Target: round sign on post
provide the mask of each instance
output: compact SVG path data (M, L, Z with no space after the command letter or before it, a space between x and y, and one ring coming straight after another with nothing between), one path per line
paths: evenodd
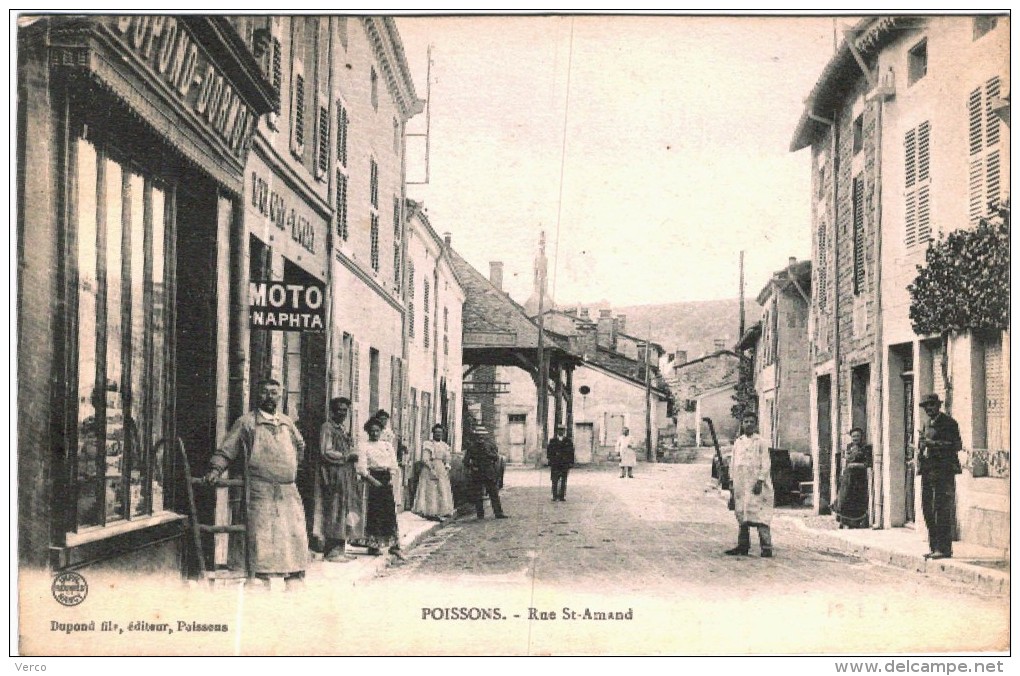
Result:
M587 396L591 391L590 387L586 385L582 385L579 389L579 393L583 396Z

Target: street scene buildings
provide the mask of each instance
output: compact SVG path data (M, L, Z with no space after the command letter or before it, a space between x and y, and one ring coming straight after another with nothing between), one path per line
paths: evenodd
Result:
M657 94L663 110L646 115L682 132L649 150L613 122L631 85L607 97L583 78L599 70L573 51L605 28L635 30L645 43L674 24L569 21L569 38L548 55L549 83L507 84L494 56L480 80L493 85L490 103L509 107L499 124L463 102L478 80L451 97L432 68L499 22L511 50L542 32L507 18L450 19L446 57L433 57L428 18L323 15L189 16L25 15L17 23L17 555L20 568L52 582L144 573L176 592L265 582L264 611L282 582L305 582L323 654L423 653L442 627L423 622L425 607L507 604L508 633L484 627L483 653L658 653L873 651L1007 650L1010 543L1009 323L1006 275L982 273L1009 259L1010 23L1007 16L876 16L832 21L831 45L803 49L815 60L781 155L808 168L791 181L803 219L748 219L727 237L663 216L652 237L627 234L627 202L663 202L671 214L694 209L700 192L733 202L732 185L707 187L656 169L656 154L691 150L694 107L724 115L707 97L690 106ZM775 558L796 569L785 590L803 591L805 612L827 613L832 626L809 637L714 639L734 616L750 636L765 626L743 617L739 600L755 595L781 606L773 574L752 567L728 506L730 473L750 443L769 457L759 482L775 492ZM600 643L602 634L518 637L540 598L561 616L581 601L662 621L700 606L680 596L702 590L721 599L686 639ZM988 622L982 632L934 622L930 642L892 631L839 645L851 623L834 604L857 598L863 615L904 620L917 594ZM531 105L537 117L555 107L559 181L554 221L529 218L552 179L528 152L511 153L526 135L512 99L531 89L564 97ZM299 495L307 566L268 570L251 531L261 508L286 521L280 492L292 482ZM365 625L386 632L388 613L405 629L399 640L334 644L328 632L354 597L370 608ZM574 446L566 504L549 506L547 445L560 426ZM576 176L568 172L569 111L592 103L584 135L604 135L613 157L594 159L582 150ZM958 425L951 490L932 497L928 462L948 424L940 409ZM858 528L842 529L848 465L867 444ZM483 208L467 180L490 163L520 182ZM220 476L212 459L239 419L255 411L242 454ZM435 515L418 505L419 481L448 481L455 510ZM247 654L307 653L258 628L243 638ZM331 480L344 507L333 507L340 535L323 536L312 524ZM293 475L266 470L266 452L293 426ZM462 140L485 139L468 162L443 136L443 124L476 118ZM625 428L638 461L633 482L616 479ZM640 274L662 258L678 277L650 282ZM174 653L220 654L230 650L205 638ZM612 183L609 172L632 163L644 172L632 183ZM617 225L586 235L581 227L597 213ZM936 517L957 549L932 547ZM45 653L32 617L26 650ZM725 266L721 292L698 284ZM457 184L443 155L470 166ZM706 262L669 263L689 248ZM791 618L769 607L771 632ZM519 201L520 215L508 220L498 208ZM918 573L905 583L888 563ZM516 587L538 581L525 604ZM171 650L161 638L140 653ZM457 591L443 602L430 584ZM343 464L344 484L324 468Z

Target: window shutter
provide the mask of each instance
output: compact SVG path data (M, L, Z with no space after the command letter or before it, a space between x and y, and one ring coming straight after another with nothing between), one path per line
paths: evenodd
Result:
M854 179L853 186L853 242L854 264L854 293L859 294L863 292L864 288L866 267L865 262L865 229L864 208L865 204L863 178L859 177Z
M371 216L371 265L374 271L379 271L379 218L377 214L373 213Z
M415 307L414 303L415 293L415 269L413 261L408 261L408 273L407 277L408 281L407 298L408 336L413 339L415 335Z
M828 256L827 245L827 230L825 222L819 224L817 231L817 258L818 262L817 279L817 287L818 307L824 311L827 306L827 260Z
M342 101L337 99L337 127L338 131L337 142L337 160L341 166L347 167L347 149L348 127L349 123L347 111Z
M317 147L316 178L324 181L328 171L329 165L328 158L330 137L330 121L328 109L324 101L320 100L317 129L318 140Z
M379 204L378 197L378 166L374 158L370 160L370 202L373 207L377 209Z
M1000 148L1001 134L1000 121L992 109L992 104L1001 94L1001 82L999 77L993 77L982 86L973 90L968 97L968 137L970 158L968 180L968 219L973 224L988 213L989 203L998 201L1002 196L1001 172L1002 156Z
M347 177L338 168L336 171L336 199L337 221L337 234L343 241L347 241L349 235L348 222L348 181Z
M358 341L354 341L353 348L352 371L352 401L360 401L360 344Z
M295 60L294 67L294 75L292 91L292 107L291 124L292 130L291 141L291 149L294 154L300 157L304 154L305 131L305 83L303 65L300 60Z
M904 165L905 169L905 221L904 244L908 248L926 244L931 239L932 229L930 214L931 142L931 123L926 121L907 132L904 143L905 153Z

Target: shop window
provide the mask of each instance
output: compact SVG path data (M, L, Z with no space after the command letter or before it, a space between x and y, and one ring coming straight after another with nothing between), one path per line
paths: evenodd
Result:
M908 51L908 87L924 77L927 73L928 59L927 40L923 40Z
M174 451L167 447L169 387L169 342L168 329L173 282L167 244L173 232L172 188L126 165L101 146L79 137L70 148L73 249L71 277L76 280L74 354L77 372L71 389L77 406L75 426L69 432L73 525L75 530L140 518L164 510L163 455Z

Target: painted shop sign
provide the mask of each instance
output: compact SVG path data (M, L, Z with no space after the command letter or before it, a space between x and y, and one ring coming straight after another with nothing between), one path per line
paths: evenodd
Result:
M308 332L323 332L325 327L325 286L322 282L302 283L266 280L249 282L250 328L255 329Z
M233 153L240 155L258 120L257 116L243 100L234 88L212 63L181 23L175 17L134 15L110 18L113 33L147 68L168 85L182 103L200 116Z
M293 240L310 253L316 253L316 231L313 220L298 210L295 204L300 204L296 198L274 190L269 181L253 170L250 177L251 206L282 231L288 232Z

